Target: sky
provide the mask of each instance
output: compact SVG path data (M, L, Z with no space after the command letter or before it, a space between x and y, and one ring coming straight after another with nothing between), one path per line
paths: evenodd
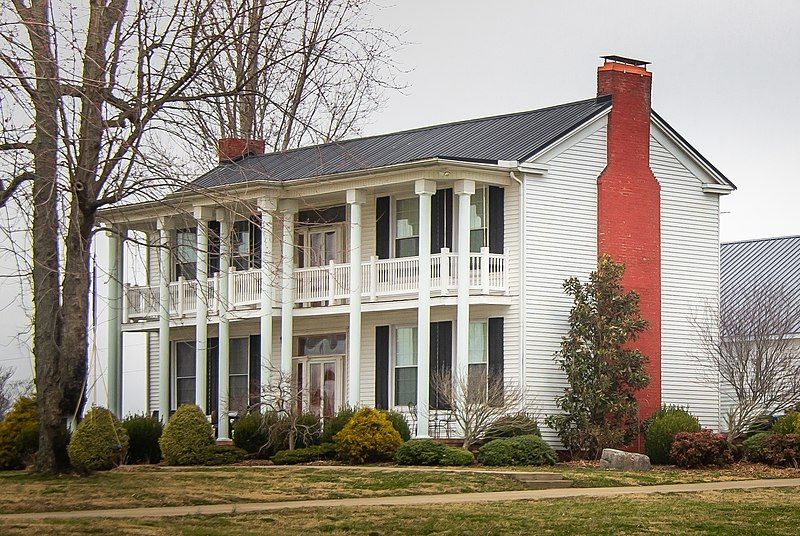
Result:
M592 97L596 90L596 71L601 55L616 54L650 61L653 74L653 108L739 187L737 191L722 199L721 240L726 241L800 234L800 174L792 159L800 149L800 30L800 2L790 0L757 2L727 1L522 1L378 0L380 7L373 10L374 25L396 31L407 44L395 54L406 89L386 95L386 104L365 123L364 134L376 134L452 121L539 108ZM27 319L13 298L19 289L8 278L0 281L0 366L15 366L19 377L30 376L31 363L27 346L16 334L25 330ZM144 337L126 334L124 356L124 413L144 410ZM100 371L104 370L105 326L99 325L96 358ZM105 383L99 379L96 401L104 403ZM98 259L105 258L106 242L99 240ZM7 259L0 261L5 275L14 270ZM106 316L101 295L98 313L103 320Z

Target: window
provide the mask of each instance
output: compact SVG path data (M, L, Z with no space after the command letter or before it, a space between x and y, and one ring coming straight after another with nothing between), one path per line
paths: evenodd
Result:
M197 248L196 227L189 229L184 229L176 231L175 273L176 278L180 277L191 280L196 278L197 252Z
M231 265L238 271L248 270L254 266L253 261L252 232L250 221L236 221L233 226L233 231L231 239Z
M419 237L419 203L418 198L397 199L395 209L395 257L409 257L418 255Z
M415 405L417 401L417 327L403 327L395 329L395 365L394 369L395 383L395 406L402 406Z
M231 338L230 342L229 365L229 411L241 412L247 409L249 402L249 338Z
M488 327L486 322L471 322L469 325L469 344L468 367L468 388L471 392L467 396L474 396L481 400L485 400L487 395L488 377Z
M478 188L473 196L471 196L470 213L470 251L474 253L479 253L482 247L488 246L488 188Z
M301 336L297 338L298 344L297 356L317 356L344 355L346 352L346 337L344 333L336 333L334 334Z
M193 404L196 402L195 397L196 374L195 369L196 361L195 342L177 342L175 348L176 348L175 369L176 378L175 383L175 397L176 407L186 404Z

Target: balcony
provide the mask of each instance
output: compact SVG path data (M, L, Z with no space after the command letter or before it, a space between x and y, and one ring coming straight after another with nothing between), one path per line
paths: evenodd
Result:
M362 300L371 301L412 298L419 292L419 257L396 258L380 260L374 257L361 263L362 277ZM349 299L350 263L332 263L326 266L294 269L295 304L299 307L309 307L345 304ZM506 255L489 253L486 247L481 252L469 254L469 289L472 294L506 294L508 287ZM198 291L208 297L209 315L217 314L222 297L219 291L219 280L216 275L208 280L207 288L199 290L197 281L180 279L169 284L169 311L172 319L195 315L198 299ZM231 311L259 308L261 300L261 270L233 271L229 275L227 302ZM159 317L159 286L126 286L123 295L123 323L149 320ZM442 253L431 256L431 296L455 295L458 284L457 254L442 249ZM276 288L274 298L278 301L280 297L280 288Z

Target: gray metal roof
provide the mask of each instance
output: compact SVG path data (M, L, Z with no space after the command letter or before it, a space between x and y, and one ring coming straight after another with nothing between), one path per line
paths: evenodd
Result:
M800 307L800 236L783 237L725 243L721 244L721 266L720 299L722 315L726 310L733 311L748 292L761 287L781 289L788 301L796 307ZM793 331L800 334L800 321Z
M221 164L192 182L191 188L203 188L259 180L286 181L337 174L437 158L461 161L495 163L500 160L513 160L522 161L567 133L590 120L611 106L610 97L600 97L531 111L463 121L376 136L329 143L245 158L233 163Z

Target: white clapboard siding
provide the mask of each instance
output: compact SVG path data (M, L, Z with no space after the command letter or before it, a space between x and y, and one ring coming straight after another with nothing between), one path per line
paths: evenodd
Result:
M526 176L525 247L525 302L526 388L529 398L528 408L543 417L557 411L555 399L562 394L566 383L565 376L554 360L554 355L568 329L568 317L572 304L571 298L564 293L562 286L564 280L572 276L584 278L596 267L597 243L596 225L597 217L597 179L606 164L606 128L602 127L549 161L549 171L544 177ZM555 445L560 444L553 431L545 427L542 431L545 439Z
M151 412L158 409L158 401L159 353L158 332L147 332L147 344L148 372L147 376L148 386L147 392L148 400L147 408ZM159 280L159 250L156 246L158 239L158 232L148 234L148 239L153 246L148 248L146 260L147 260L147 276L149 285L157 285Z
M520 224L520 196L521 189L518 183L513 182L504 190L504 250L507 260L508 294L513 297L511 305L503 312L504 322L503 352L504 360L504 382L517 385L524 384L521 372L521 358L522 348L520 332L520 275L521 271Z
M702 192L702 181L695 176L655 138L651 137L651 167L661 187L662 285L662 403L687 406L700 420L704 427L719 429L719 414L720 398L718 382L707 355L704 355L694 321L708 322L711 315L706 314L709 307L717 308L719 281L719 195Z

